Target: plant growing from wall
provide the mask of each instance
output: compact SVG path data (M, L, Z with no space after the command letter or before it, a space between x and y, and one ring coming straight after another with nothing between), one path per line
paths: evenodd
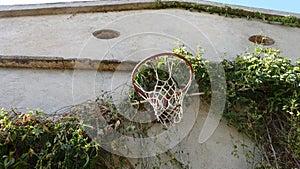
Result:
M220 16L231 17L241 17L249 19L257 19L265 22L272 23L279 23L283 25L294 27L300 27L300 19L295 16L288 15L286 16L274 15L266 14L259 12L255 12L249 11L242 9L236 8L232 8L229 6L218 6L204 5L192 2L167 1L164 1L156 0L156 4L157 8L161 9L172 8L180 8L185 9L191 11L202 12L206 12L212 14L219 14Z
M13 109L9 111L2 109L0 115L0 168L10 169L11 168L54 168L62 169L73 168L87 168L96 169L109 168L113 169L118 168L127 169L131 169L135 168L127 158L113 154L100 146L103 144L109 145L113 148L115 146L121 147L126 145L122 144L122 140L118 141L114 140L101 140L103 135L114 130L125 135L129 135L136 138L145 136L148 125L130 121L121 116L113 102L110 94L104 92L94 101L89 101L78 105L70 106L57 111L55 114L48 114L38 111L31 111L28 113L19 112ZM180 168L184 168L183 164L175 158L171 152L167 150L166 154L170 159L167 164L165 158L163 163L158 155L156 159L157 167L159 168L164 165L171 165ZM97 137L101 139L94 142L91 134L94 130L86 130L87 121L82 122L88 115L91 120L95 119L98 124L93 127L97 133ZM147 159L139 159L137 165L142 167L149 164Z
M116 156L107 152L100 147L100 145L92 141L85 132L83 127L79 122L77 116L72 112L59 117L60 116L54 117L43 113L39 111L31 111L28 113L20 113L13 110L9 111L2 109L0 115L0 168L23 168L59 168L63 169L72 168L113 168L117 167L124 168L133 168L126 158Z
M300 168L300 59L294 64L289 60L280 56L280 51L272 48L265 48L260 46L256 46L253 52L246 52L233 60L224 59L221 63L225 69L227 88L226 108L224 114L225 118L228 120L228 124L234 126L240 131L248 135L256 144L259 149L262 160L255 165L256 168ZM194 67L196 73L195 76L200 86L200 90L205 91L210 90L209 77L205 67L210 63L204 60L199 54L195 57L191 57L191 54L187 52L183 46L175 50L176 53L186 55L190 60Z

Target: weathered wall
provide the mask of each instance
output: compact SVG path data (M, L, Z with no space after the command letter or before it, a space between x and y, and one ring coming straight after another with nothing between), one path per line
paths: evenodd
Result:
M297 52L299 48L298 40L300 35L300 29L296 28L264 23L260 21L250 20L243 18L230 18L204 13L195 13L184 10L144 10L142 11L111 12L103 13L91 13L71 15L58 15L29 17L3 18L0 19L0 37L1 41L0 46L1 55L46 56L52 56L68 58L79 57L87 45L95 45L89 47L94 50L87 52L85 57L96 58L102 57L109 45L107 41L93 38L92 35L93 31L104 28L108 25L109 27L118 30L121 34L120 38L110 40L109 43L113 44L121 39L134 33L138 33L142 30L151 32L156 31L163 25L165 25L165 20L160 19L161 15L169 14L173 19L177 17L178 22L177 35L185 35L188 31L192 30L191 26L194 26L207 37L197 41L200 45L205 45L209 39L221 57L234 57L244 51L248 47L253 45L247 39L254 34L261 34L269 36L275 40L273 47L278 48L282 50L282 55L294 59L299 58ZM150 21L145 24L141 22L148 19L146 15L148 12L158 14L152 17L153 24L149 24ZM140 24L139 27L133 27L138 25L137 23L125 22L127 19L133 21L134 16ZM145 40L142 47L152 45L150 41ZM119 59L125 56L116 55L114 59ZM187 27L180 24L181 22L189 23ZM124 46L123 49L132 49L132 46ZM169 29L162 32L173 32ZM196 35L190 34L190 36L198 36ZM140 16L134 14L141 14Z
M16 17L10 18L0 18L0 55L7 56L59 57L67 59L72 58L106 59L129 60L137 61L151 54L172 49L176 47L173 43L174 40L183 40L193 50L199 44L204 47L207 53L206 58L214 60L224 57L232 58L254 45L248 41L249 36L256 34L267 35L275 40L273 47L281 49L282 55L294 60L299 58L298 51L300 47L300 29L269 24L258 21L239 18L227 18L205 13L195 13L183 10L173 9L169 10L151 10L95 13ZM88 99L93 99L103 90L110 90L114 87L129 81L130 72L112 72L85 70L64 70L30 69L0 68L0 75L0 107L8 108L12 107L33 109L39 108L48 112L53 112L62 107L82 102ZM198 144L198 137L208 110L204 108L199 111L196 124L182 143L185 151L190 153L191 167L196 168L251 168L242 154L239 159L230 154L234 150L233 145L240 145L244 143L251 146L251 142L235 130L227 126L225 121L221 122L212 137L203 144ZM103 28L117 29L121 34L120 38L109 40L98 40L91 35L94 31ZM244 154L249 150L239 147L239 153ZM168 26L168 19L174 26ZM161 34L150 34L157 31ZM163 36L168 34L169 33L173 36Z

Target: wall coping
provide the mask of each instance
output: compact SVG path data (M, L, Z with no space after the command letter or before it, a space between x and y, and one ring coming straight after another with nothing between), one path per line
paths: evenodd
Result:
M109 71L132 71L134 67L138 62L130 61L121 61L123 62L116 60L95 60L84 58L73 58L65 59L61 57L44 57L24 56L0 56L0 68L15 68L38 69L46 69L69 70L76 70L74 69L82 70L86 70Z
M78 13L101 12L115 11L134 10L153 9L157 9L157 2L154 0L111 0L109 1L93 1L71 2L52 3L44 4L18 5L4 5L0 6L0 17L10 17L31 16L48 15L71 14ZM300 18L300 14L272 10L235 5L231 5L220 3L201 0L172 0L174 1L166 0L161 0L161 2L181 2L194 3L206 6L211 7L215 6L220 7L228 6L234 9L242 9L251 13L259 12L263 14L274 16L284 16L291 15Z

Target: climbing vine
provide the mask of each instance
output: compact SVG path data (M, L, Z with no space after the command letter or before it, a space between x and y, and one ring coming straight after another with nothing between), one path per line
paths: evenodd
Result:
M300 168L300 59L294 64L289 60L280 56L280 51L276 49L256 46L253 52L246 52L233 60L224 59L221 63L225 70L227 87L226 97L226 107L224 113L224 117L228 120L228 124L236 127L241 132L245 133L254 141L260 152L261 161L255 161L255 168ZM180 48L174 52L187 56L193 65L196 73L195 77L201 88L200 90L205 91L209 94L210 87L209 76L206 70L209 63L198 54L195 58L190 55L182 45Z
M218 6L205 5L191 2L169 1L164 1L156 0L156 6L158 9L175 8L180 8L185 9L190 11L201 12L206 12L212 14L219 14L220 16L231 17L235 17L251 19L256 19L269 23L279 23L283 25L294 27L300 27L300 19L295 16L293 16L289 15L285 16L266 14L259 12L253 12L242 9L237 8L233 8L229 6L220 7Z
M0 168L8 169L11 168L21 169L26 168L42 168L48 169L55 168L62 169L73 168L77 169L88 168L113 168L117 167L126 168L134 168L128 160L123 157L118 157L102 149L100 145L92 141L88 136L80 122L78 116L71 111L60 116L53 114L51 115L38 111L21 112L14 109L7 111L3 108L0 113Z

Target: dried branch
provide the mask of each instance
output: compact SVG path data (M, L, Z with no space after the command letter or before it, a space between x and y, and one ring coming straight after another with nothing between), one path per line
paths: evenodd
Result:
M269 141L271 150L272 150L275 162L276 166L276 169L279 169L278 163L277 159L276 152L274 149L271 136L270 137L270 133L268 127L266 127L266 129Z

